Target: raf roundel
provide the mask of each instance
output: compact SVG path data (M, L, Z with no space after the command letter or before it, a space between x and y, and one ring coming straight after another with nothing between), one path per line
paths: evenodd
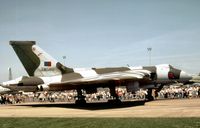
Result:
M171 79L175 79L174 73L170 72L168 74L168 78Z

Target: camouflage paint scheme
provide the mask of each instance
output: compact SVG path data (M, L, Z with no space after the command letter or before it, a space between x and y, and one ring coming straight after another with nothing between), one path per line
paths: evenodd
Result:
M12 87L27 86L33 86L41 91L45 90L54 91L71 90L73 89L78 90L83 89L87 91L85 92L91 93L95 92L98 87L106 87L110 88L112 95L115 95L113 89L117 86L126 86L128 91L132 92L136 91L140 88L144 88L149 89L157 88L161 85L179 82L188 82L192 77L185 72L181 70L177 69L172 66L168 64L164 64L153 66L129 67L118 67L96 68L91 68L87 69L83 68L78 68L74 69L63 65L37 46L35 41L10 41L10 44L13 48L26 70L29 76L20 77L20 78L2 83L2 86L10 88Z

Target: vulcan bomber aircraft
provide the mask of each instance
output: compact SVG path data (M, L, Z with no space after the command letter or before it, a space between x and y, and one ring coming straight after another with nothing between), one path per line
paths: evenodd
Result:
M97 92L97 88L101 87L105 88L109 88L111 94L117 102L119 99L116 93L115 88L119 86L126 86L128 92L135 92L141 88L148 89L147 99L153 100L152 89L156 89L156 91L160 91L164 85L173 83L180 82L184 83L189 81L192 77L185 72L174 67L168 64L164 64L153 66L129 67L118 67L96 68L71 68L63 65L37 46L35 41L10 41L10 44L13 48L26 70L29 76L21 77L11 81L3 82L2 85L3 87L10 88L25 87L23 88L29 87L34 90L42 91L46 90L47 91L77 90L77 99L76 103L85 103L85 98L82 92L84 91L89 94Z

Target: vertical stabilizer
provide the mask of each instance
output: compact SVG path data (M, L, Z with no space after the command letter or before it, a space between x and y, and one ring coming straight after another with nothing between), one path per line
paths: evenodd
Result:
M39 47L37 46L36 45L35 41L10 41L10 45L12 46L20 60L25 68L27 72L30 76L44 77L49 76L61 75L61 74L73 72L73 69L65 67L44 51Z

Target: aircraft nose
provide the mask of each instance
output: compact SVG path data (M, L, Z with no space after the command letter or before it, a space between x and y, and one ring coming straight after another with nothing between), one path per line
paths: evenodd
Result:
M180 74L180 79L183 80L188 80L192 79L192 76L191 76L184 71L181 71Z

